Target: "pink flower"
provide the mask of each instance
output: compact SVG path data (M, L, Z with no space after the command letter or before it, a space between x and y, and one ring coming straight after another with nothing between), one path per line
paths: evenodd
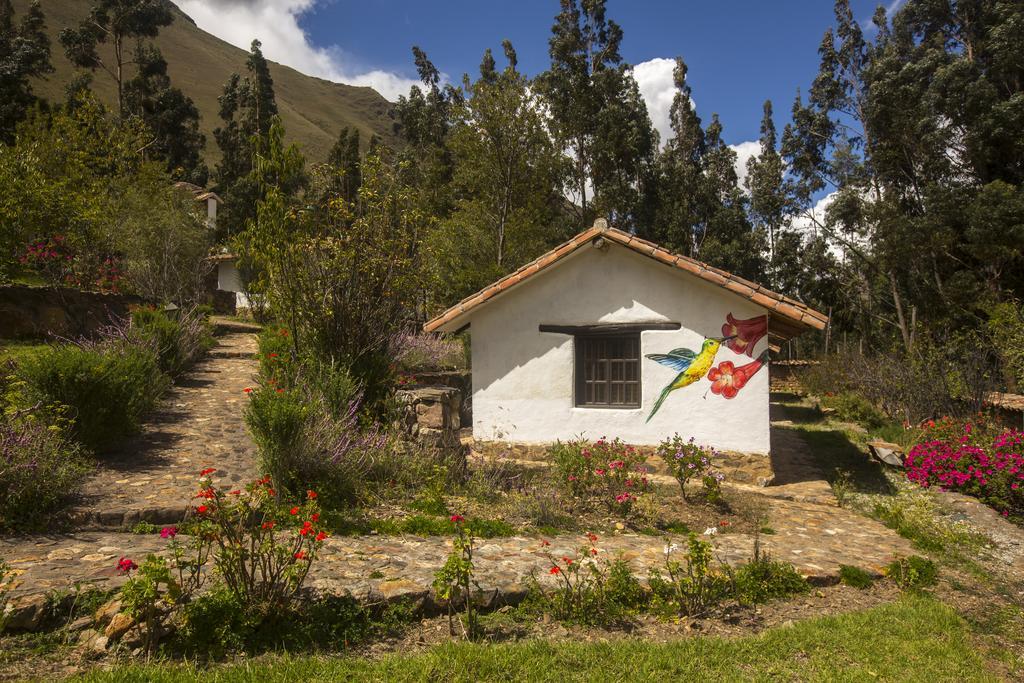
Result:
M120 574L127 574L138 568L138 565L131 559L122 556L117 563L117 568Z
M173 538L177 535L177 530L176 526L168 526L161 529L160 536L165 539L169 538Z

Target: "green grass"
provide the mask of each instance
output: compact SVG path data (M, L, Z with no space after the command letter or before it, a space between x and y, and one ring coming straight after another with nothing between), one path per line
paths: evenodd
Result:
M403 681L440 680L453 681L590 681L693 680L740 681L758 680L898 681L994 681L998 678L985 670L966 622L949 607L926 597L907 595L895 603L857 613L815 619L769 630L756 636L735 639L700 637L665 643L630 640L599 643L526 641L512 644L444 644L420 654L387 657L377 661L348 657L341 658L277 656L222 667L158 664L128 666L85 674L83 681L174 681L201 678L205 681L374 680Z
M8 360L13 360L16 364L20 360L41 350L45 349L48 345L42 342L31 340L8 340L0 339L0 364Z

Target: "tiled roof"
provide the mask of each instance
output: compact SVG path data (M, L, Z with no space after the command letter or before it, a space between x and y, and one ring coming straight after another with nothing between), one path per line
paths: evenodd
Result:
M769 311L773 335L784 339L793 337L809 329L823 330L828 322L828 317L802 303L722 270L685 256L673 254L655 244L614 228L609 228L604 220L599 219L594 226L580 233L561 245L453 306L424 325L424 332L434 332L461 318L474 309L538 273L556 264L567 256L599 237L603 238L667 265L681 270L726 289Z
M196 201L205 201L210 198L215 199L219 204L224 202L216 193L207 190L195 184L184 181L179 181L174 183L174 187L192 193Z

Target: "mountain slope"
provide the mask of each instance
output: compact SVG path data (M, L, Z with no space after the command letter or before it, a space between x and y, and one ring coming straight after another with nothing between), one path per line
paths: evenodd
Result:
M389 143L394 143L393 122L389 115L390 103L372 88L344 85L305 75L289 67L269 62L280 113L290 142L298 143L309 161L323 161L342 127L353 126L360 130L364 144L374 132ZM187 15L174 7L175 23L161 30L156 42L168 63L168 71L173 83L194 100L201 114L200 126L206 137L206 157L211 166L220 155L211 132L220 124L217 98L232 72L244 74L247 52L199 29ZM52 101L63 101L65 86L77 72L64 55L57 36L64 27L77 25L88 13L91 0L41 0L51 41L52 60L56 71L45 80L36 82L34 88L37 94ZM112 77L98 69L93 78L93 89L108 106L116 108L116 87ZM21 16L32 0L13 0L17 18ZM100 46L103 57L113 54L109 46Z

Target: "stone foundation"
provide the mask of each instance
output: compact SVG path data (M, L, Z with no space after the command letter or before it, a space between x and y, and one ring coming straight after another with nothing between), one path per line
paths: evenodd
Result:
M0 286L0 338L88 337L102 327L128 317L132 307L151 303L140 297L132 295L99 293L66 288L39 287L20 285Z
M461 392L457 389L447 386L424 386L415 388L398 390L395 395L403 408L403 414L401 426L405 433L414 439L428 445L442 447L456 447L460 446L459 431L461 425L460 410L462 402Z

